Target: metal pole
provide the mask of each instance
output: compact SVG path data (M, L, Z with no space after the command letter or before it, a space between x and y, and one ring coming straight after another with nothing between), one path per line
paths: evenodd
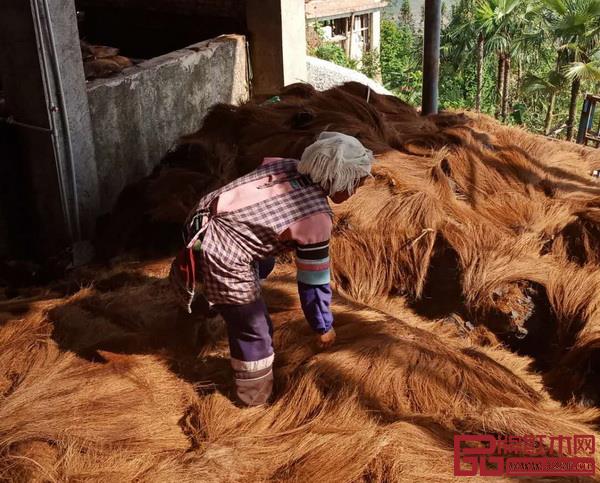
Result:
M423 55L423 77L422 100L422 115L434 114L438 112L438 92L439 70L440 48L441 12L441 0L425 0L424 40Z

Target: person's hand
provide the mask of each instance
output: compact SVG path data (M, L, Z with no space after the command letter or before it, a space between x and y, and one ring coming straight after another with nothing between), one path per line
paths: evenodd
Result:
M316 336L317 340L317 344L319 348L324 349L328 348L333 345L336 339L336 334L333 326L329 331L323 334L317 334Z

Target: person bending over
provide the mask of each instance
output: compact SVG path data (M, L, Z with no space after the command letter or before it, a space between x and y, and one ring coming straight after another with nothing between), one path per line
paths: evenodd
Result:
M316 334L317 343L322 349L331 346L336 341L330 304L332 296L329 267L329 242L332 226L332 214L327 198L338 204L347 200L370 174L373 155L355 137L333 132L322 132L314 143L306 148L300 159L266 158L257 169L204 196L188 217L183 230L185 246L171 265L170 280L186 310L191 313L192 303L199 292L210 308L221 315L226 324L237 400L248 406L265 404L272 394L274 352L272 344L273 326L261 293L260 279L265 278L274 266L274 256L288 250L295 250L299 298L306 319Z

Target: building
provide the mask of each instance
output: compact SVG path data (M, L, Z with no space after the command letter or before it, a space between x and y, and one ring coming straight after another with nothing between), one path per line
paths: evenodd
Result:
M305 0L305 8L307 24L312 26L318 21L322 26L325 40L336 43L343 47L348 58L359 61L365 52L379 51L380 45L380 32L381 10L387 6L388 2L379 0L342 0L334 2L326 0Z
M47 260L59 254L71 254L75 264L92 256L90 241L94 238L98 217L110 211L123 187L151 173L179 137L199 129L205 114L214 104L243 102L251 95L269 97L285 85L307 80L304 0L5 0L0 3L0 199L0 257ZM86 82L80 39L94 45L115 47L133 64L109 77L101 76Z
M350 58L360 59L365 52L379 50L381 11L389 2L379 0L132 0L3 0L0 4L0 210L0 259L34 258L45 262L58 254L72 257L74 265L89 259L98 217L110 211L123 187L151 173L178 138L199 128L205 115L214 104L243 102L251 96L266 99L290 83L307 82L306 24L321 22L329 41L340 42ZM109 77L86 81L81 40L100 46L116 46L131 62L130 66ZM431 13L425 29L424 86L432 85L431 95L425 100L436 101L439 42L440 0L427 0L425 11ZM434 101L422 112L435 112Z

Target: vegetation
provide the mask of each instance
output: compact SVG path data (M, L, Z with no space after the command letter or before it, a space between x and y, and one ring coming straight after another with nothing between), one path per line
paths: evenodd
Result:
M475 109L491 114L506 122L527 125L530 129L545 133L562 132L570 140L573 136L582 99L582 91L598 91L600 87L600 0L460 0L451 9L448 21L442 31L442 55L440 73L440 102L442 107ZM415 52L415 45L420 46L422 39L413 26L405 24L400 20L386 19L382 28L382 59L384 50L398 51L397 58L416 55L415 62L420 65L420 51ZM382 62L382 74L387 86L402 97L403 91L413 91L422 88L416 79L411 83L411 78L394 79L392 62ZM409 42L397 40L408 35ZM398 81L404 86L401 90L397 86Z
M459 0L449 8L444 3L440 75L440 104L442 108L472 109L493 115L507 123L525 125L533 131L573 138L576 128L584 92L600 92L600 0ZM392 0L382 24L380 58L371 53L358 67L370 77L380 75L384 85L398 96L413 104L420 102L422 83L421 61L422 51L422 27L413 19L421 17L421 13L411 11L411 0ZM323 43L313 54L348 67L358 68L346 56L342 48Z
M357 67L356 61L348 58L343 48L337 44L324 42L309 53L312 54L311 55L337 64L346 67L354 69Z
M329 42L324 39L323 24L317 21L309 32L308 39L308 54L312 56L320 58L351 69L360 70L370 77L375 77L378 71L379 65L378 57L369 56L366 63L363 59L362 64L367 64L365 68L361 69L357 61L348 57L345 51L339 43Z
M390 20L383 20L381 28L381 72L384 85L405 100L413 104L420 103L422 76L421 60L422 40L415 32L411 24L397 24Z

